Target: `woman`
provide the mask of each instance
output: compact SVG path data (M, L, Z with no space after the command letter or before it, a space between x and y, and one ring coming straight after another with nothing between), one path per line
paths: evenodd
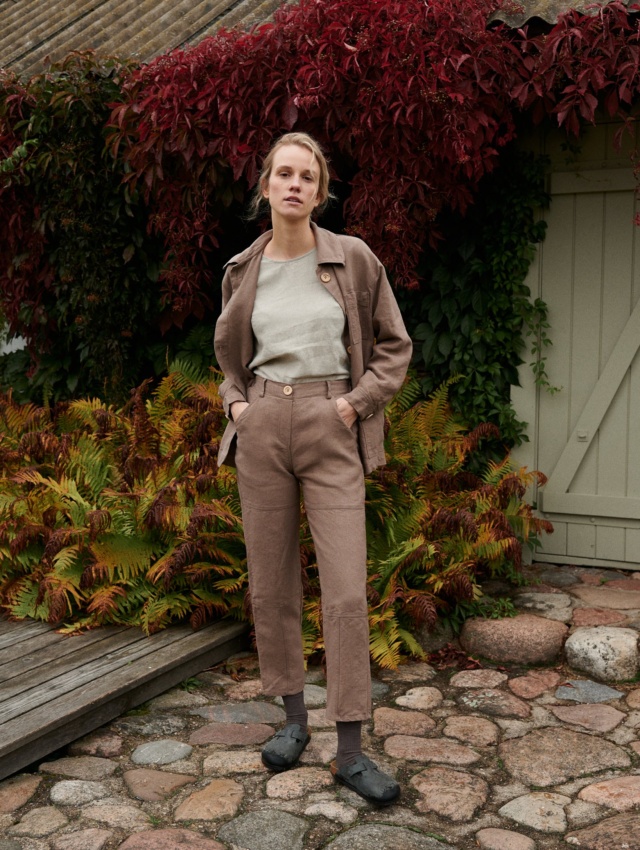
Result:
M372 802L388 805L399 796L399 785L361 752L361 723L371 714L369 649L366 589L365 474L384 463L383 437L384 407L402 383L413 348L382 265L361 240L320 229L310 219L329 199L328 163L314 139L301 132L281 136L266 157L253 202L254 212L264 205L270 208L272 229L227 263L223 286L223 310L216 327L215 351L225 378L219 390L229 422L220 446L218 462L236 464L247 550L250 592L264 694L283 696L287 724L263 747L262 760L270 770L282 771L295 765L310 739L303 696L304 668L301 633L302 594L299 543L300 487L315 546L322 593L323 627L327 666L327 718L337 721L338 749L331 770L336 779Z

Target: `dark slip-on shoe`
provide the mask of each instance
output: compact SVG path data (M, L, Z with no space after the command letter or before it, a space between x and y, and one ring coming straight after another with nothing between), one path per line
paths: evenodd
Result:
M298 724L287 724L284 728L276 733L266 744L262 751L262 762L269 769L275 772L280 772L288 769L295 765L306 747L310 740L310 734Z
M335 760L331 764L330 769L335 779L368 801L381 806L389 805L396 801L400 795L400 786L393 778L379 769L376 764L364 755L360 755L355 762L338 769Z

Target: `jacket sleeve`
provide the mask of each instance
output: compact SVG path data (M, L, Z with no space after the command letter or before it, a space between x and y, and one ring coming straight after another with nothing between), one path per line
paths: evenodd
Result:
M229 266L227 267L222 284L222 311L216 325L214 336L214 349L218 363L225 377L218 389L223 404L223 408L227 418L231 419L230 406L237 401L246 401L245 395L231 377L227 377L225 366L227 360L226 353L228 348L227 339L231 329L228 325L228 319L225 309L232 295L232 291Z
M400 388L404 379L411 359L413 347L412 342L406 330L398 305L382 264L376 259L378 273L372 301L372 318L375 341L371 357L359 382L344 398L354 407L360 419L369 418L386 405Z

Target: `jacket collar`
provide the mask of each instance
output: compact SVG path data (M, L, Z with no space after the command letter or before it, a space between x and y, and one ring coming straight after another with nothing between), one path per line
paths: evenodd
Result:
M345 261L344 251L339 236L323 228L318 227L315 223L311 221L311 228L315 236L318 264L337 264L344 265ZM249 261L257 255L263 252L272 235L273 231L269 230L256 239L247 249L228 260L225 266L237 266Z

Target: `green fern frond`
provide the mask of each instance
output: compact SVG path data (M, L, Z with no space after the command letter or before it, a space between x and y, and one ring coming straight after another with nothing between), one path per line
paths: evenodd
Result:
M155 555L157 544L140 536L130 536L117 533L113 533L104 535L99 539L90 544L90 550L94 557L96 569L104 570L109 577L109 581L122 580L129 581L142 573L146 573Z

